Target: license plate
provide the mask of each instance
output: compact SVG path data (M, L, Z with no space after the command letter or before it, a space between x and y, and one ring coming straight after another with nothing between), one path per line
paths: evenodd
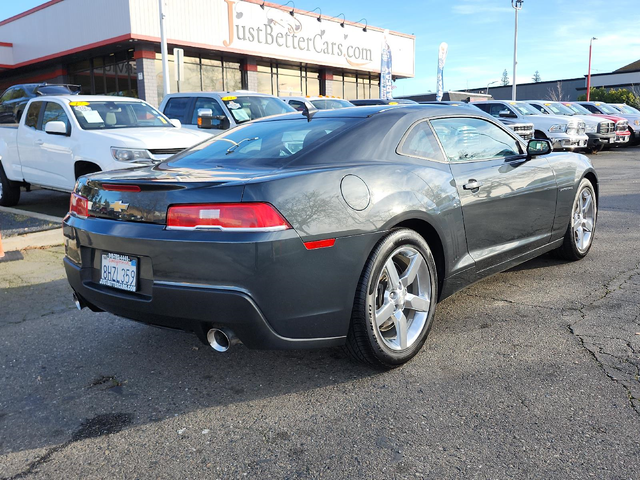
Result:
M101 260L101 273L100 284L128 291L135 292L137 288L137 267L138 263L137 259L124 255L109 253L103 253Z

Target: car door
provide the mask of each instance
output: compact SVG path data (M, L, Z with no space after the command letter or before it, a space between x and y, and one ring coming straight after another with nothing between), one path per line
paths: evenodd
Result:
M549 242L555 215L557 186L554 174L546 158L542 157L527 158L522 143L504 129L487 120L478 118L454 117L431 120L432 125L448 159L461 203L469 253L476 263L479 272L508 261Z
M40 172L41 164L40 158L41 152L40 147L44 141L44 132L39 128L44 107L44 102L40 101L32 101L28 107L24 119L24 123L21 123L18 130L17 141L19 155L22 168L23 176L26 182L40 184L42 180L45 176Z
M33 169L28 181L39 185L66 190L72 190L75 183L73 151L72 146L73 141L70 136L71 128L68 116L61 104L49 101L44 103L41 119L36 128L37 142L37 151L29 162ZM68 135L50 134L45 132L46 124L53 121L60 121L66 124Z

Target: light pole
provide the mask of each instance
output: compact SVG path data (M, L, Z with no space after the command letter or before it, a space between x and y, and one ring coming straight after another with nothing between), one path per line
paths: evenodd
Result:
M591 75L591 69L592 49L592 45L593 41L598 39L596 37L592 37L590 41L589 54L588 70L587 83L587 93L586 100L590 102Z
M160 27L161 39L161 53L162 59L163 81L163 85L164 95L170 94L170 83L168 63L168 57L167 44L165 30L165 15L163 11L163 5L166 0L159 0Z
M497 83L499 83L499 81L497 80L495 81L490 82L487 84L486 93L488 95L490 85Z
M517 79L516 81L517 69L517 46L518 24L518 12L522 9L522 5L524 0L511 0L512 6L515 11L515 22L514 45L514 50L513 73L512 96L512 101L516 101L516 87Z

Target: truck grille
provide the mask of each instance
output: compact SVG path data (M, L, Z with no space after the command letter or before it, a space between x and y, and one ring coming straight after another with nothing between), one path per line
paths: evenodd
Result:
M584 135L585 131L585 123L581 122L576 125L577 124L570 124L567 129L566 133L570 135Z
M625 121L620 121L616 123L616 131L619 132L626 132L628 128L628 123L625 119Z
M598 127L598 133L606 134L609 133L613 132L615 128L615 124L612 122L601 122Z
M176 154L181 152L185 149L183 148L167 148L163 149L149 149L149 152L154 155L171 155Z
M531 127L527 126L519 126L517 125L513 127L513 128L515 132L527 132L531 130Z

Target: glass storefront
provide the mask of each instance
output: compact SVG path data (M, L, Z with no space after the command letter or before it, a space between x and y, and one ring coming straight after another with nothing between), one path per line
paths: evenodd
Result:
M168 55L170 86L171 92L216 91L233 91L242 89L242 74L239 60L225 58L221 57L200 55L188 56L185 52L184 61L184 67L185 79L177 85L174 58L173 54ZM161 102L164 95L163 86L163 73L161 57L161 53L156 53L155 67L156 75L158 102Z
M258 87L258 92L280 96L317 96L320 92L320 87L319 70L311 67L280 64L274 62L272 63L258 63L257 67Z
M332 86L332 95L348 100L359 99L379 98L379 74L360 73L334 72L333 76L333 80L329 81Z
M69 83L81 85L83 94L101 94L134 97L138 97L137 84L137 74L136 63L133 57L133 49L127 51L119 52L105 56L95 57L91 59L68 65Z

